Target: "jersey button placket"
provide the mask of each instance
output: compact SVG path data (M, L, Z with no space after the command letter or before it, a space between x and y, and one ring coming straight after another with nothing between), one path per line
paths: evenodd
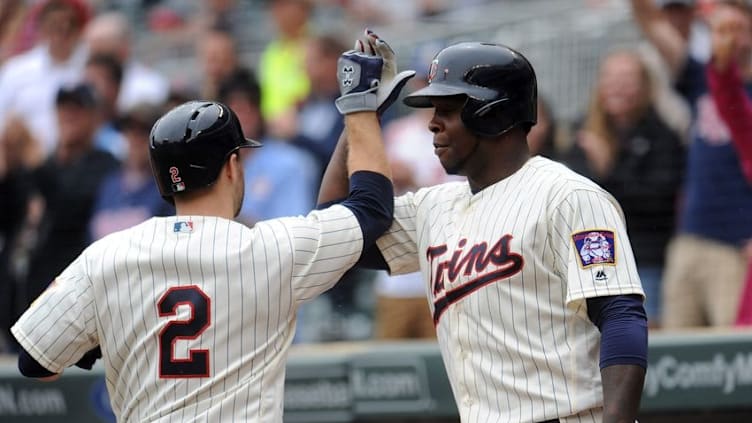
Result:
M457 343L457 349L454 354L455 362L459 362L461 366L466 367L466 358L467 354L461 343ZM469 396L468 390L464 379L459 379L458 381L459 393L463 403L466 405L468 400Z
M462 361L462 365L466 368L472 368L470 361L471 353L467 349L461 348L460 356ZM473 405L473 399L470 393L468 388L467 390L467 385L464 385L465 396L464 401L465 405L469 407Z

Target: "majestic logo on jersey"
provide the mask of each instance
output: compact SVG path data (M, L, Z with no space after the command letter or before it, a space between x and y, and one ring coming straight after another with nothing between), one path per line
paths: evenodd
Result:
M193 231L193 222L191 221L178 221L174 223L174 232L177 233L189 233Z
M443 312L452 304L481 288L492 283L511 276L519 272L523 267L524 261L521 255L510 251L510 242L513 236L508 234L500 238L496 243L489 247L487 242L478 243L465 250L467 239L462 239L458 244L458 248L447 257L448 247L443 245L428 248L426 254L432 270L431 278L434 301L434 323L437 324ZM446 283L453 283L461 275L473 278L459 286L446 291Z
M613 231L607 230L588 230L572 234L572 238L579 257L580 267L585 268L594 265L615 265L615 236Z

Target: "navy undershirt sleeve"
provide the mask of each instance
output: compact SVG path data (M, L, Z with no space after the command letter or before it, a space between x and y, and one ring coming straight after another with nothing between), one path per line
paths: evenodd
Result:
M389 267L378 246L375 244L369 248L363 251L360 259L357 263L356 266L363 268L378 270L389 270Z
M350 209L358 220L362 230L364 242L363 246L364 250L370 248L381 235L391 226L394 208L394 195L392 183L385 175L371 171L357 171L350 176L349 195L347 199L343 200L340 204Z
M364 241L364 249L360 258L356 266L361 268L365 268L377 270L388 270L389 268L387 263L376 244L374 239L374 243L369 245ZM335 204L341 204L345 205L346 199L339 199L331 201L317 205L317 209L321 210ZM363 225L361 218L357 212L353 211L361 224L361 228ZM383 176L377 173L364 171L363 172L374 175ZM351 194L353 191L353 183L351 177L350 188ZM389 186L393 193L393 188L390 181ZM387 228L391 225L391 217L390 219ZM362 172L356 172L353 176L357 174ZM356 184L358 182L356 177ZM392 203L392 210L393 208L393 201ZM387 198L385 201L389 201Z
M18 368L23 376L36 378L47 377L55 375L56 373L50 371L37 362L26 350L21 347L20 349L18 361Z
M591 298L587 298L588 317L600 329L601 337L600 368L621 364L634 365L647 368L647 348L648 340L647 317L643 306L642 299L639 295L617 295Z

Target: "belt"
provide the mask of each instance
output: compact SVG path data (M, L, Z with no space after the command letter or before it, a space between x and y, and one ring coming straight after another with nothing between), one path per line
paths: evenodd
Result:
M560 420L558 419L552 419L550 420L543 421L541 422L537 422L540 423L560 423Z

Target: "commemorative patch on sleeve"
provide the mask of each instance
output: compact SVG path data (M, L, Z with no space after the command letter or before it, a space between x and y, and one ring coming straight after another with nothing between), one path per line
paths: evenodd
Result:
M576 250L580 265L583 268L593 265L615 265L615 236L614 231L608 230L597 229L595 230L589 230L573 233L572 237Z

